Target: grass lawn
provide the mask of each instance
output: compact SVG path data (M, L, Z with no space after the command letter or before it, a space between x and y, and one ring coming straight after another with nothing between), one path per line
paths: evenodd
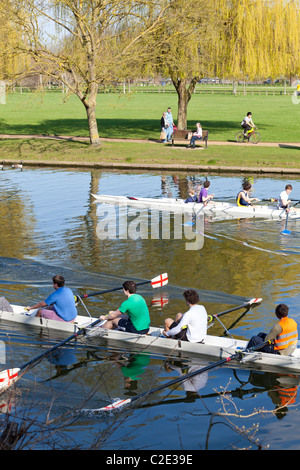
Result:
M177 147L155 143L115 142L104 142L100 147L92 148L87 143L31 139L21 140L12 140L0 140L0 161L23 160L26 166L26 161L61 162L88 162L95 163L106 162L114 164L123 163L131 163L156 164L162 167L164 164L185 165L233 166L242 167L263 167L300 168L300 147L283 148L263 147L256 145L247 144L241 147L214 145L204 149L195 148L195 150L187 149L183 146Z
M222 140L229 141L233 139L245 114L250 110L253 114L253 119L261 133L263 142L299 142L300 106L293 104L290 95L249 95L245 96L221 95L203 95L195 94L190 101L188 109L188 127L193 128L196 122L201 121L203 129L210 129L209 140ZM7 105L0 105L0 133L15 134L48 134L88 136L88 126L84 107L76 96L72 96L64 102L64 94L56 92L50 92L44 94L22 93L13 93L7 96ZM171 105L175 123L177 116L177 94L151 93L133 93L125 94L99 94L97 104L97 117L100 136L107 137L136 138L141 139L158 138L160 130L160 120L162 113L167 107Z
M205 150L187 150L184 146L173 148L155 143L105 142L100 148L92 148L86 143L28 139L18 141L5 139L0 141L0 160L15 159L32 160L108 162L197 164L231 166L273 166L287 168L300 168L300 148L267 148L260 145L245 144L245 146L210 146ZM188 108L188 127L193 128L196 122L200 121L204 129L209 129L209 140L222 141L233 141L235 134L240 128L240 123L247 111L252 111L253 119L261 134L263 142L299 142L300 106L293 104L290 95L246 95L196 95L192 99ZM32 134L88 136L88 128L84 107L76 96L71 96L66 101L63 94L54 92L44 94L22 93L13 93L7 96L7 105L0 105L0 134ZM175 122L177 115L177 95L158 93L128 93L126 94L98 94L97 116L100 136L105 137L139 139L158 139L160 131L160 120L162 112L171 105Z

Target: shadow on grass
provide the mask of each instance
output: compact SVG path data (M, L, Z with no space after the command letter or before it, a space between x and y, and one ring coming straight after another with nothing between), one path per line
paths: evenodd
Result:
M57 155L63 157L74 153L88 150L90 147L89 141L85 142L65 139L54 140L46 139L37 139L33 137L32 138L18 139L0 139L0 151L5 153L3 157L8 159L12 157L22 160L30 155L31 157L38 156L40 159L47 158Z
M280 144L279 145L280 148L289 149L293 149L300 150L300 142L298 146L296 145Z
M88 137L89 133L88 124L86 119L52 119L43 121L37 125L26 123L10 125L0 120L0 134L35 135L62 135L84 137ZM151 139L155 139L159 138L160 130L160 117L158 112L158 119L98 119L98 130L101 137L120 138ZM203 129L209 129L209 138L212 139L216 133L219 138L223 136L228 136L228 140L233 140L236 132L240 130L239 123L233 122L225 122L221 120L216 121L212 120L200 120ZM193 130L195 129L196 121L188 121L187 128Z

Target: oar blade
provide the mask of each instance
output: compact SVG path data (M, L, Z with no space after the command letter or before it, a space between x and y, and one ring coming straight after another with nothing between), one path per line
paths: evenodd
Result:
M257 304L262 302L262 298L253 298L249 300L248 304L250 305Z
M153 288L156 288L164 286L167 284L168 284L168 276L167 272L156 277L151 280L151 284Z
M115 402L108 405L104 407L98 409L97 411L110 411L121 407L127 404L131 403L132 400L130 398L128 399L124 399L115 401Z
M20 368L11 368L13 369L8 369L1 372L0 373L0 390L1 392L8 388L9 387L17 380L18 380Z
M287 235L291 234L291 231L287 230L288 219L289 215L289 211L287 211L286 221L285 225L285 229L282 231L281 232L282 235Z

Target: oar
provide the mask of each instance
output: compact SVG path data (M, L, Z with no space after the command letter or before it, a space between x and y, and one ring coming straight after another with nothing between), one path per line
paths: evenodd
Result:
M278 199L276 198L264 198L262 199L261 200L261 201L274 202L278 202ZM291 200L289 201L296 202L297 205L300 201L297 199L289 199Z
M287 213L285 225L285 229L282 231L281 232L282 236L283 235L291 234L291 231L287 230L287 225L288 221L289 211L287 211Z
M150 280L143 281L135 284L138 286L146 284L151 283L152 287L155 288L161 287L167 284L168 282L168 274L164 273ZM92 293L87 293L82 296L81 295L77 295L76 297L85 298L93 296L100 295L107 293L112 292L123 289L123 286L113 288Z
M264 198L262 199L261 200L261 201L272 202L278 202L278 199L276 198Z
M178 384L188 379L205 372L214 369L240 357L242 353L247 352L252 352L259 349L268 344L271 344L271 341L267 341L260 344L244 350L237 352L230 356L217 362L211 364L195 371L191 372L179 377L159 386L128 399L118 400L111 404L101 408L94 410L82 410L85 411L91 411L95 412L102 411L108 411L116 409L140 399L144 397L168 387Z
M8 369L0 372L0 393L10 387L14 382L20 378L19 373L24 370L28 369L39 362L54 351L72 340L85 333L87 328L92 328L98 324L103 325L106 321L99 318L93 322L91 324L79 329L79 330L61 342L42 353L38 356L34 358L17 368Z
M253 298L241 305L242 306L235 307L215 315L209 315L208 318L208 323L212 322L215 318L223 328L228 335L229 336L233 338L229 331L239 320L236 320L231 327L227 328L226 327L222 322L219 317L228 313L239 309L244 307L247 310L240 317L244 316L246 312L250 309L251 305L256 304L261 302L263 300L260 298ZM214 325L213 324L208 325L208 328Z
M244 308L250 307L252 305L257 304L262 302L262 298L253 298L248 301L247 301L240 305L224 311L214 315L208 315L208 322L212 322L214 318L217 318L228 313Z

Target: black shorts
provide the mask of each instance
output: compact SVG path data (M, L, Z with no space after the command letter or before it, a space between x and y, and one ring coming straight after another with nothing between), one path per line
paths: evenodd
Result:
M140 334L146 334L149 330L149 328L142 330L136 330L130 319L125 319L123 318L119 320L118 324L118 328L123 331L128 332Z
M186 333L187 332L187 328L184 328L186 329L182 329L177 335L174 335L174 339L175 338L182 341L188 341ZM176 321L175 321L171 324L170 329L171 329L175 327L180 323Z

